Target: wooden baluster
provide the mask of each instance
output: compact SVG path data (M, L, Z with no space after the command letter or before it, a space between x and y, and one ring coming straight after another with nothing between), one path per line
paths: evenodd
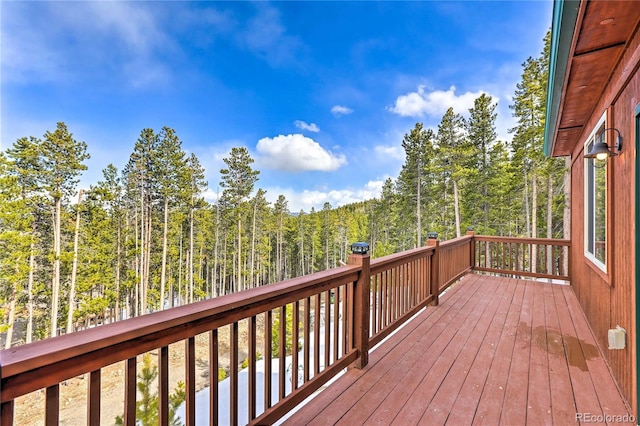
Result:
M159 347L158 368L158 388L159 418L158 420L160 425L165 426L169 424L169 355L168 346Z
M382 280L382 274L378 274L374 277L374 281L378 291L377 294L377 304L378 308L377 315L377 320L375 328L375 332L376 334L380 332L384 326L383 322L384 320L383 316L384 312L383 307L384 309L384 290Z
M330 292L326 290L325 295L324 318L324 368L325 370L330 364L330 348L331 340L330 342L331 313Z
M57 426L59 423L59 384L54 384L56 385L51 386L46 389L45 418L45 426Z
M89 373L88 388L87 425L100 425L100 410L101 388L101 370L98 369Z
M195 337L191 337L185 340L185 367L186 389L185 411L186 423L187 426L196 426L195 415L196 383L195 376L196 368L195 345Z
M279 400L285 399L286 394L286 354L287 356L286 347L286 325L287 321L286 314L286 305L280 306L279 343L279 372L278 376L279 380Z
M334 301L333 306L333 358L334 362L338 360L341 356L339 352L340 346L340 327L339 329L340 321L340 291L339 293L340 287L333 288Z
M265 346L265 359L264 404L265 411L272 406L271 392L272 388L272 334L273 314L271 310L270 310L265 313L265 330L264 334Z
M219 394L218 379L219 361L218 330L216 329L210 331L209 365L210 371L209 370L210 400L209 402L210 406L209 417L210 419L209 424L214 425L218 424L219 414ZM267 358L267 354L265 354L265 363Z
M313 356L314 372L314 376L315 378L320 371L320 320L320 295L316 294L314 297L314 336L314 352Z
M248 380L249 394L248 415L250 421L256 418L256 393L257 395L256 386L256 353L257 349L256 344L256 324L257 326L256 316L249 317L249 333L248 352L249 350L248 359L248 370L249 375Z
M137 357L126 359L125 374L125 391L124 404L125 402L124 411L124 424L127 426L135 426L136 422L136 407L137 385Z
M13 426L14 408L14 401L12 400L2 403L0 406L0 426Z
M347 286L343 285L341 290L342 298L342 334L343 338L342 345L342 355L344 355L351 350L352 346L349 346L349 337L350 335L349 330L352 320L350 316L350 305L349 292Z
M230 326L230 424L234 426L238 424L238 322L233 322Z
M300 337L299 333L300 319L300 301L295 301L293 305L293 313L292 317L293 321L292 354L292 390L296 390L299 386L298 379L299 353L300 350L299 345L299 341Z
M382 272L383 276L383 280L385 291L385 316L384 327L386 328L391 321L391 313L393 304L392 303L392 292L390 291L389 274L388 270Z
M310 306L310 298L307 297L304 302L304 320L303 327L304 341L303 345L304 353L304 360L303 383L308 382L310 377L310 317L311 313Z

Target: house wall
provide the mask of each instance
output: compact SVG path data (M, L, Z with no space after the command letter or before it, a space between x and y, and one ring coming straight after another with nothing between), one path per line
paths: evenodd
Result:
M581 137L572 154L571 182L572 206L571 228L572 242L571 283L588 319L623 394L638 417L636 387L635 273L635 256L634 167L636 156L634 118L634 109L640 102L640 31L636 29L635 34L584 129ZM608 159L608 235L607 274L603 273L584 256L584 171L583 144L605 112L607 119L606 126L618 129L622 135L623 145L621 155ZM627 330L626 348L622 350L608 350L608 330L618 325Z

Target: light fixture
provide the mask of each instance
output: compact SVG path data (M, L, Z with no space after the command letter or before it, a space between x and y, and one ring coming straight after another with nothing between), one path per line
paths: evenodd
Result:
M368 253L369 249L369 244L365 242L356 242L351 245L351 249L353 254L359 254L364 255Z
M598 160L605 160L609 157L613 156L617 156L622 147L622 138L620 132L615 128L605 128L604 131L611 130L617 132L617 136L614 143L611 147L606 143L605 138L594 143L589 152L583 156L585 158L594 158Z

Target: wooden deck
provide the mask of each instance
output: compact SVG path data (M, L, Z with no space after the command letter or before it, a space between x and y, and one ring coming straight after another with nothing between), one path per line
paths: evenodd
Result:
M552 424L565 425L584 423L623 423L630 418L630 411L619 391L570 286L473 274L469 274L442 296L438 307L429 307L370 353L369 364L363 370L351 369L288 419L284 424L345 424L350 426L363 424L494 425Z

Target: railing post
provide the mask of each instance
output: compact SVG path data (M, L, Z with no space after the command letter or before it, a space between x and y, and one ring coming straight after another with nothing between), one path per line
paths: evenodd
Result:
M354 297L354 320L353 325L354 345L358 352L358 357L352 366L359 369L364 368L368 363L369 339L370 317L370 257L368 253L369 246L365 243L354 243L352 247L353 254L349 255L348 260L348 265L357 265L361 268L358 280L355 282Z
M476 242L475 237L475 233L473 229L474 228L468 228L466 235L472 236L470 244L470 265L471 269L475 269L475 259L476 249L475 244Z
M430 234L427 242L427 246L434 247L434 251L432 257L431 265L430 288L430 293L434 296L434 300L431 304L434 306L438 306L439 302L440 284L440 264L439 241L436 233Z
M13 424L14 404L13 400L4 403L0 403L0 425L5 426L12 426ZM0 395L2 390L2 366L0 362Z

